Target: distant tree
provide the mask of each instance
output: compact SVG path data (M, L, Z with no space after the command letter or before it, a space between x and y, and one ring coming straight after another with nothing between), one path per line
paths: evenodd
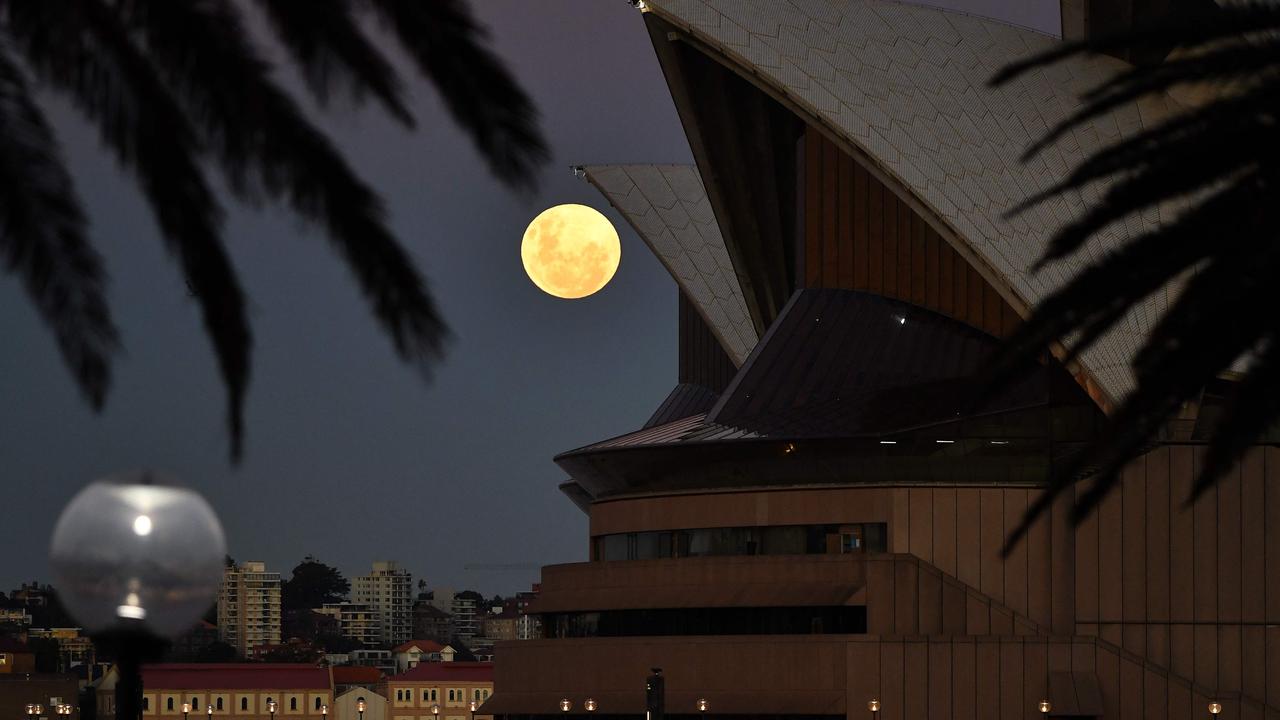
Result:
M354 276L399 358L426 374L442 354L448 331L424 279L387 223L382 201L283 84L252 36L240 2L179 0L2 0L0 10L0 269L22 280L32 305L47 325L84 398L96 411L104 405L121 340L110 311L103 263L90 240L87 217L43 103L57 95L97 129L107 151L138 185L200 311L226 391L231 458L240 458L252 343L248 300L225 247L222 201L208 174L220 169L231 197L253 206L269 200L319 227ZM532 101L487 44L487 35L464 0L330 0L323 2L259 0L267 20L265 31L299 68L306 90L322 108L339 94L375 99L403 127L416 125L391 51L439 90L443 106L472 141L493 175L513 187L531 188L548 155ZM387 35L373 38L364 30L375 21Z
M234 662L240 658L235 648L230 644L220 641L216 641L201 649L191 660L192 662L209 663L221 663Z
M464 662L475 662L477 659L475 655L467 645L458 637L454 636L447 644L454 649L455 653L454 660Z
M228 554L224 554L224 567L229 568L235 567L237 564L234 558Z
M351 638L335 633L326 633L318 636L315 641L317 646L321 647L326 653L343 654L364 648L362 643Z
M317 608L326 603L333 603L346 601L350 590L350 584L338 570L321 562L312 556L308 556L293 569L291 578L282 583L282 607L284 611Z
M315 663L321 659L323 652L316 646L309 642L297 640L292 640L272 648L261 656L261 661L269 663Z

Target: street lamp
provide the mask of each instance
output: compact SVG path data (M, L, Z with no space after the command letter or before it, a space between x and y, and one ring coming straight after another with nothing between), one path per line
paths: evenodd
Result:
M267 702L267 709L271 717L271 720L273 720L278 708L278 704L274 700L269 698Z
M1212 716L1216 716L1222 712L1222 705L1218 702L1215 701L1208 704L1208 710Z
M431 711L433 715L433 718L438 718L440 713L440 707L438 703L432 705Z
M867 703L868 710L872 713L873 720L878 720L879 712L881 708L880 701L874 698Z
M55 711L57 715L64 716L70 716L73 711L73 707L69 704L63 703L57 705Z
M117 718L140 718L142 709L141 663L158 658L164 649L164 639L179 636L196 622L215 600L222 577L226 545L221 525L209 504L197 492L176 486L171 478L148 470L123 473L90 483L74 496L57 519L48 556L61 601L98 644L115 652L119 674L116 689Z
M568 698L564 698L559 702L559 707L562 712L567 713L572 709L572 702Z
M588 712L594 712L598 709L597 701L591 698L587 698L584 702L583 708Z
M468 707L470 712L471 720L474 720L474 716L476 711L478 707L478 703L474 700L469 702Z
M211 720L214 711L213 708L213 702L211 701L207 706L207 712L206 710L207 717Z
M1041 714L1046 715L1051 712L1052 706L1050 702L1046 699L1039 702L1038 706L1038 710Z
M321 708L322 714L322 720L327 720L328 708L327 704L322 704Z
M364 697L358 697L356 704L357 713L358 711L359 720L363 720L363 716L365 712L366 708L366 703Z
M36 718L43 714L44 709L41 704L28 704L26 707L26 712L29 718Z
M191 704L188 702L182 704L182 713L185 720L187 720L189 714L191 710Z
M705 713L709 711L710 704L708 700L704 698L699 698L696 703L696 707L699 713Z

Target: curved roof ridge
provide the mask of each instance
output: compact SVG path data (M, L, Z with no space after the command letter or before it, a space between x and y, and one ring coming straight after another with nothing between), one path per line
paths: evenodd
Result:
M740 366L759 339L751 319L739 281L698 171L693 165L663 164L582 166L585 176L624 217L672 276L715 335L735 366Z
M1075 129L1027 163L1020 162L1021 151L1080 106L1079 94L1126 66L1110 57L1077 57L1032 71L999 89L986 85L1007 61L1049 48L1057 42L1048 36L992 20L931 7L878 0L647 0L650 11L688 34L853 152L919 211L1022 315L1085 266L1088 258L1111 252L1126 240L1157 226L1169 208L1152 209L1108 226L1074 256L1033 274L1029 270L1057 229L1100 199L1107 186L1100 183L1054 198L1011 218L1003 213L1019 201L1065 177L1076 164L1101 147L1134 134L1168 116L1178 105L1164 95L1128 104ZM1078 360L1104 407L1128 394L1134 384L1130 361L1170 301L1172 288L1145 299Z

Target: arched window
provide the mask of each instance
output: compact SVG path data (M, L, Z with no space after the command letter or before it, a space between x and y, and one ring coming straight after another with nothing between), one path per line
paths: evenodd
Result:
M144 712L150 712L149 702L149 698L143 697L142 708Z
M480 700L480 690L475 688L474 693L474 699L476 700Z
M290 711L297 711L298 707L297 702L297 697L290 697Z
M242 697L240 701L240 711L248 711L248 700L246 697Z
M166 703L166 711L174 711L174 700L172 697L168 697Z
M192 712L198 713L200 710L200 704L198 698L192 698L191 700Z
M424 703L430 701L430 695L429 690L423 688L422 695L422 700Z
M315 710L317 711L321 710L322 703L321 698L317 696L314 701Z
M455 692L453 689L449 689L448 694L448 701L451 702L455 701Z
M219 696L216 700L216 710L221 711L224 709L223 698Z

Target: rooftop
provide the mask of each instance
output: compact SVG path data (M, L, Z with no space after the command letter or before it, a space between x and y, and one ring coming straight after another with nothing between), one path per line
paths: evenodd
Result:
M403 673L389 678L389 682L432 682L436 681L447 682L451 681L468 682L492 682L494 677L493 664L488 662L451 662L449 663L428 663L420 664Z
M328 668L305 664L234 663L220 664L161 664L144 666L142 671L144 687L153 689L331 689L331 676Z

